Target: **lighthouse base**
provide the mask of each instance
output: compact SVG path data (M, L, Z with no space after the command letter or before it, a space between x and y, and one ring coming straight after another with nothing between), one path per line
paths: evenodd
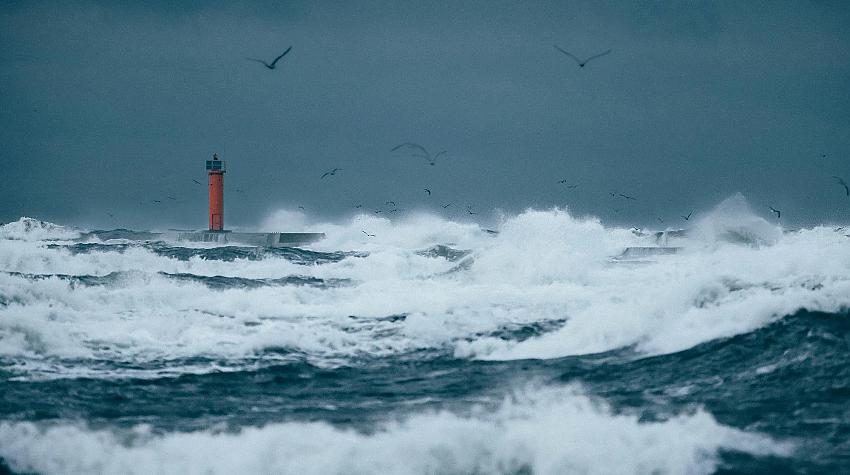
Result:
M324 233L251 233L224 231L196 231L194 232L182 232L177 234L177 241L200 242L204 242L222 244L227 244L269 247L291 247L313 243L326 237Z

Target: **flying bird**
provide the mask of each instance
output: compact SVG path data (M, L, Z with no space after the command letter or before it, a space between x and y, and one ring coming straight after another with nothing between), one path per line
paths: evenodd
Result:
M554 46L555 49L575 60L579 67L581 68L585 67L586 64L595 59L607 55L613 51L610 49L601 53L595 55L583 60L555 45Z
M176 198L171 196L167 196L168 199L172 200L176 200Z
M661 223L664 223L664 219L660 217L655 218Z
M418 144L410 142L405 142L391 149L391 151L397 151L403 149L408 150L412 156L424 158L428 161L430 165L434 166L438 157L446 153L445 150L438 152L433 156L422 146Z
M362 234L363 233L369 237L374 237L377 235L373 234L370 234L368 233L364 230L362 230Z
M292 49L292 46L289 46L283 53L273 60L270 64L263 60L254 58L246 58L246 59L258 62L264 65L268 69L272 70L276 68L276 63Z
M362 208L363 205L362 204L358 204L354 206L355 209L359 209Z
M781 211L769 206L769 209L774 213L777 215L777 219L780 219L781 217Z
M204 184L198 181L199 180L192 179L193 182L200 185L202 185Z
M467 211L470 215L474 215L478 213L472 211L471 209L471 205L470 205L468 206L467 207Z
M390 206L388 205L396 206L396 203L393 201L386 201L385 204L386 205Z
M686 216L680 216L686 221L688 221L693 213L693 211L692 211Z
M322 179L328 176L334 176L338 170L339 171L343 169L339 168L334 168L333 170L326 172L321 176L321 180Z
M427 188L424 188L424 191L427 192L427 193L430 197L431 193L431 190Z
M610 192L609 195L615 198L619 197L630 200L635 200L636 202L636 198L626 195L622 193Z
M846 196L850 196L850 188L846 182L841 178L837 176L833 176L833 178L837 180L837 183L843 186L845 190Z
M451 203L444 204L446 205L441 205L443 209L445 209L452 205L453 203L449 202Z
M305 207L300 205L297 208L301 210L302 210L306 211Z

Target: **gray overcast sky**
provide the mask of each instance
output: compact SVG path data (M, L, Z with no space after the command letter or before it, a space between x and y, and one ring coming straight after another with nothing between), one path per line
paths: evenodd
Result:
M850 221L850 200L830 176L850 177L850 2L581 2L422 1L238 3L232 2L62 2L3 2L0 9L0 222L26 215L63 223L118 227L206 226L206 193L203 161L216 151L226 159L226 222L233 225L256 223L274 208L303 206L312 214L325 218L350 213L357 202L375 209L389 199L408 211L453 202L460 212L468 204L484 216L496 208L509 211L558 205L623 224L653 224L657 215L673 223L692 209L705 209L739 190L766 216L768 204L782 210L785 224ZM389 149L407 140L447 153L436 165ZM612 48L614 52L581 68L553 48L553 43L584 57ZM290 45L294 47L273 72L245 57L273 58ZM344 168L331 178L319 177L333 167ZM611 197L612 192L634 196L637 201ZM580 187L566 190L561 178Z

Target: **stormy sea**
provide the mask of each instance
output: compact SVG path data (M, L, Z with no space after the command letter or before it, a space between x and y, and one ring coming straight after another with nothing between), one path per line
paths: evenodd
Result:
M25 217L0 227L0 473L570 474L848 473L850 451L850 229L835 224L789 229L733 200L674 228L629 229L557 208L502 215L492 227L422 212L393 220L366 214L304 227L327 233L325 240L300 248L263 248L168 241L142 231L89 229ZM666 252L624 250L661 246Z

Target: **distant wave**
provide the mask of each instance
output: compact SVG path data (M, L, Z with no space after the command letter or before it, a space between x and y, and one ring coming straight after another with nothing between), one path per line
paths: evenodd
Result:
M10 223L0 224L0 239L35 241L42 240L67 240L79 238L82 232L67 227L27 217L22 217L18 220Z
M337 262L347 257L364 257L368 254L352 251L321 252L304 249L284 247L280 248L264 248L237 246L205 247L184 247L157 242L140 244L136 243L119 243L115 244L93 243L88 242L71 244L47 244L47 249L64 249L73 254L83 254L97 252L115 252L122 253L131 248L139 247L150 250L156 255L186 261L193 258L198 258L206 260L218 260L228 262L238 259L259 260L269 257L280 257L294 263L308 265Z

